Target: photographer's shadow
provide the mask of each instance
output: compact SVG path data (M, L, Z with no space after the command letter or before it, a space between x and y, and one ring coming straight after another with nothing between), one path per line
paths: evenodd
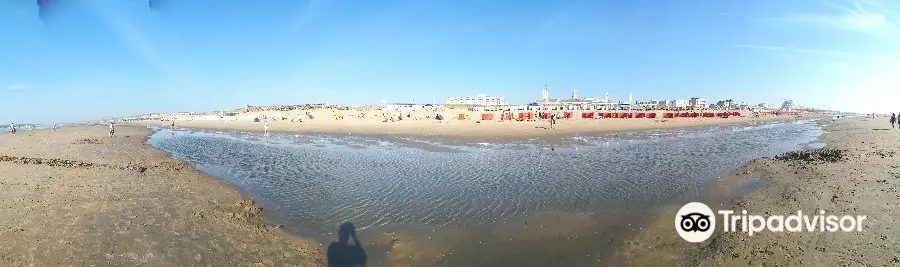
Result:
M338 234L338 242L332 242L329 246L327 252L328 267L361 267L366 265L366 254L361 244L356 235L355 226L351 223L348 222L341 225ZM348 242L351 237L354 240L352 245Z

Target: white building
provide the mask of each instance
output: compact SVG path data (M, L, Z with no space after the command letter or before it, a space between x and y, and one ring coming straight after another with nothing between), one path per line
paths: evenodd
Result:
M636 101L635 106L640 108L642 109L649 110L659 108L665 108L668 101L662 100L651 99L650 101Z
M446 104L459 105L467 105L486 106L490 106L505 105L505 101L504 97L489 96L482 94L476 96L460 97L448 97L446 103Z
M546 86L546 84L545 84L542 91L542 100L544 101L548 101L549 99L549 91Z
M666 108L671 109L686 108L690 105L689 104L687 100L668 100L666 106Z
M688 106L694 109L700 109L708 107L708 104L707 104L705 99L694 97L688 101Z
M738 102L731 99L727 99L727 100L718 101L717 105L719 108L726 109L747 109L749 106L744 102Z
M656 108L661 109L667 109L668 107L669 101L665 100L659 100L658 99Z

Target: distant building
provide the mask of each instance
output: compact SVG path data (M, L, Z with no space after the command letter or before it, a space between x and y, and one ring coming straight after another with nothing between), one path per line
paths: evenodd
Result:
M498 97L481 94L480 95L463 97L448 97L445 104L454 105L463 105L486 106L492 106L505 105L506 103L504 97Z
M669 101L665 100L659 100L658 99L656 108L661 109L668 109L669 107Z
M635 107L647 110L661 108L665 108L666 104L665 100L659 101L661 100L652 99L649 101L639 101L635 103Z
M688 101L688 107L692 108L693 109L700 109L704 108L708 106L705 99L694 97Z
M561 99L550 98L546 84L542 90L542 98L529 104L531 106L536 106L535 108L539 110L553 110L557 109L580 110L613 110L622 108L619 103L612 102L607 99L585 98L578 98L578 94L577 90L573 90L571 97L567 99L559 98Z
M731 99L727 99L727 100L718 101L717 106L718 106L723 109L745 109L748 107L744 102L740 102L740 103Z
M542 90L542 96L541 100L546 101L550 100L549 99L549 91L546 84L545 84Z
M801 109L803 108L798 105L792 100L788 100L784 102L780 110L787 111L791 111Z
M766 103L761 103L754 106L753 107L753 108L764 109L772 109L772 107Z
M667 103L666 108L671 109L679 109L686 108L690 105L689 104L687 100L668 100Z

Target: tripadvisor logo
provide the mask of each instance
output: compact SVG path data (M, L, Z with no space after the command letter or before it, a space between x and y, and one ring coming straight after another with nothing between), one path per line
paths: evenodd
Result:
M864 215L851 216L847 215L842 216L832 215L826 215L825 210L820 210L818 214L808 215L799 210L795 213L787 216L779 215L766 216L754 215L748 215L747 211L743 210L738 214L731 210L718 210L717 214L720 215L721 223L723 232L744 232L751 236L762 231L779 232L839 232L861 232L863 228L863 221L868 217ZM679 235L688 242L696 243L705 241L713 235L717 222L716 217L711 208L701 202L692 202L686 204L677 212L675 220L675 228Z

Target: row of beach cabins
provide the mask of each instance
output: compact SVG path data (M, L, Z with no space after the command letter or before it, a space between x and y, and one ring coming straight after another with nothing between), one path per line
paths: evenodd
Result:
M583 112L577 114L573 111L566 111L558 115L560 119L574 119L578 114L581 119L637 119L641 118L652 119L662 118L666 119L683 118L717 118L739 117L744 115L740 112L733 111L725 112L665 112L661 113L653 112ZM500 116L500 120L530 121L540 119L549 119L553 113L547 112L503 112ZM802 112L773 112L767 114L779 116L784 115L799 116ZM493 113L483 113L480 120L495 120L495 114ZM458 120L466 120L468 117L464 114L458 114Z

